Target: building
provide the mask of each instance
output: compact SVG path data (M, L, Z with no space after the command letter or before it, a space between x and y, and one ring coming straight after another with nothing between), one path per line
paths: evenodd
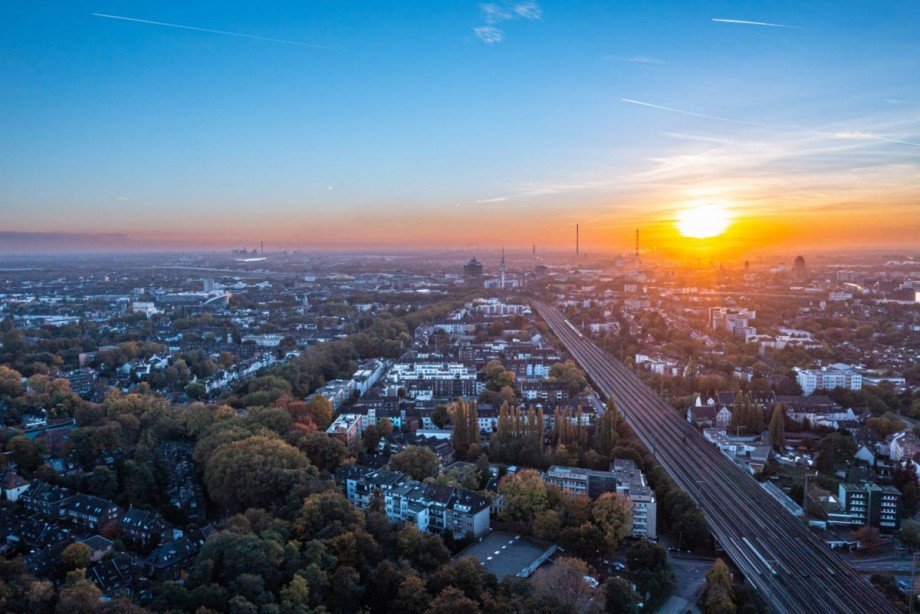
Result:
M73 492L66 488L51 485L44 482L36 481L24 492L19 497L26 509L39 514L47 518L59 518L61 514L61 506L74 496Z
M119 509L116 503L109 500L81 493L74 496L61 504L60 509L61 517L93 530L97 530L108 522L113 521L119 516Z
M572 467L552 466L544 474L545 481L575 495L585 495L595 498L607 492L614 492L628 496L633 505L633 522L632 535L636 537L656 538L657 534L656 516L658 511L654 492L648 485L643 474L631 460L614 460L609 471L602 471Z
M329 382L316 390L315 394L325 397L332 404L334 412L338 410L345 402L351 398L356 389L354 380L347 380L337 379Z
M3 493L6 499L11 502L16 502L22 494L29 489L30 483L16 473L8 472L2 477L2 485Z
M709 326L714 330L724 330L744 338L750 335L756 335L756 329L750 326L750 321L756 319L756 312L745 308L719 307L711 307L709 310Z
M358 509L367 510L370 506L376 493L385 493L394 487L405 482L405 475L397 471L376 470L358 465L343 465L335 472L335 479L343 487L347 499Z
M483 278L483 264L474 257L463 267L463 276L465 284L472 286L482 286Z
M479 538L490 530L490 503L477 493L463 489L437 484L427 484L410 480L388 490L385 494L385 508L388 518L395 521L411 522L424 532L440 534L449 531L455 536L472 535Z
M842 483L839 487L839 503L842 511L849 516L851 525L858 526L869 526L878 528L883 532L889 533L897 531L900 527L900 506L901 492L891 486L881 486L871 483L862 484Z
M862 390L862 376L852 366L841 364L835 364L821 369L808 369L794 368L797 382L806 396L811 395L815 390L824 389L845 388L851 390Z
M119 522L123 537L130 541L144 546L157 545L173 538L172 528L162 516L157 513L134 508L130 508L122 517Z
M351 379L354 389L361 396L365 395L378 381L385 371L386 367L385 363L381 360L374 359L362 363L353 375Z
M392 383L407 390L410 397L428 401L433 398L455 398L463 396L474 396L481 392L482 385L477 380L476 370L461 363L404 362L393 365L388 374L388 380Z
M495 575L499 582L507 576L526 578L533 574L537 568L559 551L556 545L515 534L494 531L478 540L456 555L453 560L469 557L475 558L483 567L486 572Z
M350 414L340 414L326 430L327 435L340 438L346 445L350 445L363 435L363 415Z

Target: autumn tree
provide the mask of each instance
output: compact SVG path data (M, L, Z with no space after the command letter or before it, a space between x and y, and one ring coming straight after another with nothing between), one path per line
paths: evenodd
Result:
M549 377L553 380L559 381L565 384L571 394L579 394L587 385L587 380L584 372L571 359L564 362L553 364L550 369Z
M736 610L734 599L733 580L730 571L722 559L716 559L711 569L707 572L702 602L702 609L705 614L733 614Z
M0 396L13 397L17 397L22 396L24 389L22 381L22 375L17 371L6 366L0 365Z
M638 606L640 599L633 589L631 583L627 580L621 577L613 577L604 585L605 601L605 611L611 614L637 614L640 610Z
M573 611L580 610L587 604L591 597L592 589L583 579L590 574L587 564L580 559L569 557L562 557L554 561L553 565L539 570L532 580L535 592L540 596L557 601L560 605Z
M480 442L477 407L475 403L467 403L464 399L460 398L455 402L451 404L449 410L453 427L451 442L458 457L465 459L471 446Z
M615 551L619 546L621 540L632 533L632 520L633 516L632 503L628 496L621 494L608 492L601 495L594 503L592 507L592 516L596 525L603 531L608 550Z
M314 394L306 403L306 411L311 417L318 430L325 431L331 424L333 420L334 414L332 403L325 397L319 394Z

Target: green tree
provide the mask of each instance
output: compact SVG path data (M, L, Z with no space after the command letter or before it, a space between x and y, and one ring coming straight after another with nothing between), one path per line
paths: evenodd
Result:
M7 444L7 448L12 454L12 458L17 465L24 473L29 474L33 473L43 462L44 456L47 452L44 440L32 440L24 436L19 435L12 438Z
M538 471L531 469L526 469L504 476L499 487L499 494L504 497L502 516L508 520L519 521L529 523L536 517L544 512L549 505L549 495L547 486Z
M73 542L67 546L62 550L60 555L62 563L66 571L71 571L79 569L86 569L89 565L91 561L91 548L82 542Z
M88 486L91 493L97 496L109 499L115 496L118 491L118 481L115 472L105 466L97 466L88 479Z
M783 449L785 445L785 412L784 407L779 403L774 406L769 425L769 429L770 441L773 449L778 451Z
M226 509L241 510L251 507L269 507L276 498L283 485L290 482L289 476L304 471L309 465L307 458L298 450L280 439L261 436L253 436L241 441L232 442L216 450L207 460L204 470L204 480L211 498Z
M640 611L638 606L640 599L633 589L631 583L625 579L620 577L612 577L604 586L606 612L613 614L636 614Z
M580 392L586 387L587 383L585 374L572 360L566 360L565 362L553 364L550 370L549 377L554 380L564 383L571 394L576 394Z
M390 462L391 469L403 472L412 479L419 480L423 480L429 477L434 477L437 473L440 466L440 459L431 449L421 446L408 446L407 448L391 457Z
M619 413L612 398L608 403L606 410L597 421L594 436L594 449L602 456L609 458L611 452L618 444L619 436L617 432L617 428L619 424Z
M348 451L344 443L338 437L331 437L323 432L304 432L295 429L288 434L286 440L300 450L312 464L320 469L331 472L338 468L348 455Z
M909 519L902 521L899 539L912 550L916 548L920 547L920 522Z

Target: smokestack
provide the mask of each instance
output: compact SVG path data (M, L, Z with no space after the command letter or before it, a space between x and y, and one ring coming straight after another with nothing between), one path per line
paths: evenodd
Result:
M580 239L580 231L579 224L576 224L576 256L579 255L580 251L579 241Z

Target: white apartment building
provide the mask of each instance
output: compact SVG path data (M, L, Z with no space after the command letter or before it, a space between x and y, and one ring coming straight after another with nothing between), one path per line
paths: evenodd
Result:
M852 390L860 390L862 386L862 376L850 365L836 364L819 369L805 369L795 368L797 382L802 389L805 396L810 396L816 389L823 389L846 388Z

